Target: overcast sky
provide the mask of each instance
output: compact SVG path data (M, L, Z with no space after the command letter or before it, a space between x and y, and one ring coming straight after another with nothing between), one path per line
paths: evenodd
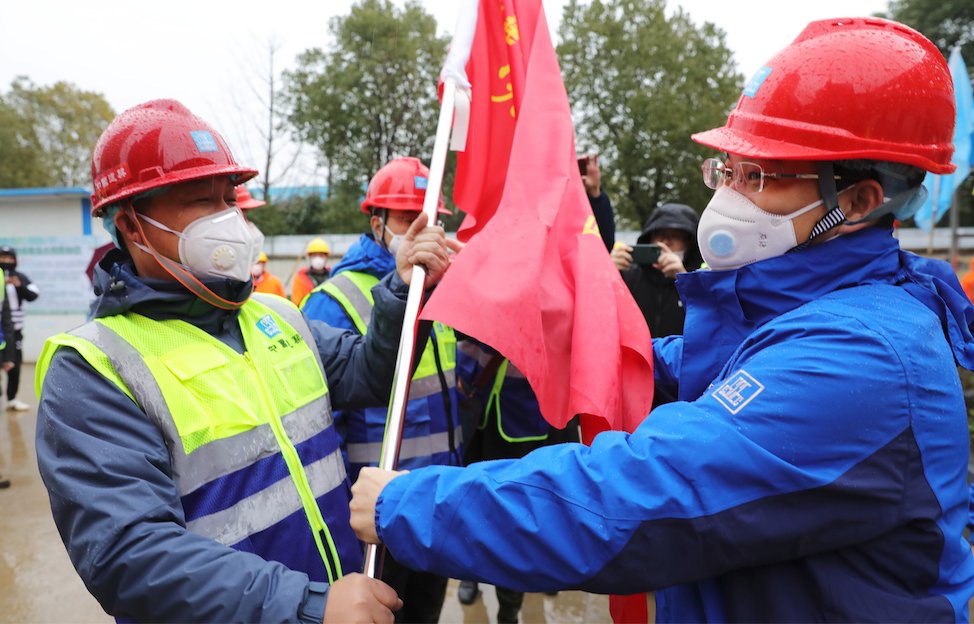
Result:
M277 70L291 68L297 54L309 48L329 46L328 19L348 12L352 0L174 0L141 2L137 0L33 0L4 3L0 34L0 88L5 92L16 75L26 75L39 86L65 80L83 89L102 93L117 112L144 101L162 97L176 98L220 129L241 161L257 161L259 140L252 125L259 112L245 112L249 90L267 70L265 54L269 40L278 44ZM887 0L822 0L791 2L776 0L668 0L670 10L682 5L695 22L713 21L726 31L728 45L735 55L739 70L747 77L798 34L807 22L821 18L863 16L886 9ZM441 32L453 32L459 4L456 0L426 0L422 3L436 18ZM312 153L301 158L303 165L287 183L313 184L322 182L314 179ZM555 32L565 0L543 0L551 31ZM247 162L260 168L260 162Z

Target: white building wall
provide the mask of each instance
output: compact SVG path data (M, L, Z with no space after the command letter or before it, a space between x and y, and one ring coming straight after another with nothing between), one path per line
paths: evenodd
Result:
M85 272L94 249L110 240L99 221L89 219L88 191L78 189L32 189L0 190L0 245L14 246L18 255L18 270L26 274L38 287L40 294L37 300L25 303L24 360L35 362L47 337L83 324L93 292ZM30 389L31 380L24 380L25 391Z

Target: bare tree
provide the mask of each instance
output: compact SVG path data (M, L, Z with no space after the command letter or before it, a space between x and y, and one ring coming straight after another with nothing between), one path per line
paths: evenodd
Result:
M262 46L254 46L250 53L238 56L238 76L228 91L235 123L221 123L221 127L230 129L235 141L234 147L240 161L259 168L260 172L256 181L266 199L274 187L313 185L323 177L304 145L292 139L286 121L288 113L286 100L282 97L280 69L278 65L281 43L269 37Z

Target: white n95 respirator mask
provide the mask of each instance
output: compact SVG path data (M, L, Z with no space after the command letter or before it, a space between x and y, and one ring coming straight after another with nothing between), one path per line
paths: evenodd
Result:
M704 260L712 270L726 270L735 269L765 259L782 255L798 245L792 220L824 204L822 199L786 215L777 215L764 211L745 196L729 186L719 186L700 218L697 235L699 247Z
M263 235L255 225L246 221L238 208L229 208L215 214L195 219L180 232L139 213L138 218L160 229L176 235L180 239L178 247L180 262L198 279L221 277L242 282L251 279L251 267L258 259L263 243ZM149 252L145 247L138 245L140 249Z

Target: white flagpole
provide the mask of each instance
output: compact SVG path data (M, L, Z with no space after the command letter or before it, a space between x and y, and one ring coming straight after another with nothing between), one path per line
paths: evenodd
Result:
M466 133L466 115L469 109L467 91L469 87L464 71L476 26L477 0L467 0L458 17L457 28L443 72L443 92L423 209L430 224L436 223L438 202L441 190L455 111L457 128L462 126L464 137ZM415 352L420 309L425 286L426 270L420 266L413 266L402 329L392 392L379 464L382 469L391 470L396 468L401 441L413 361L416 356ZM372 578L379 577L378 561L379 549L378 545L368 545L365 557L365 573ZM452 145L453 149L462 150L462 146Z

